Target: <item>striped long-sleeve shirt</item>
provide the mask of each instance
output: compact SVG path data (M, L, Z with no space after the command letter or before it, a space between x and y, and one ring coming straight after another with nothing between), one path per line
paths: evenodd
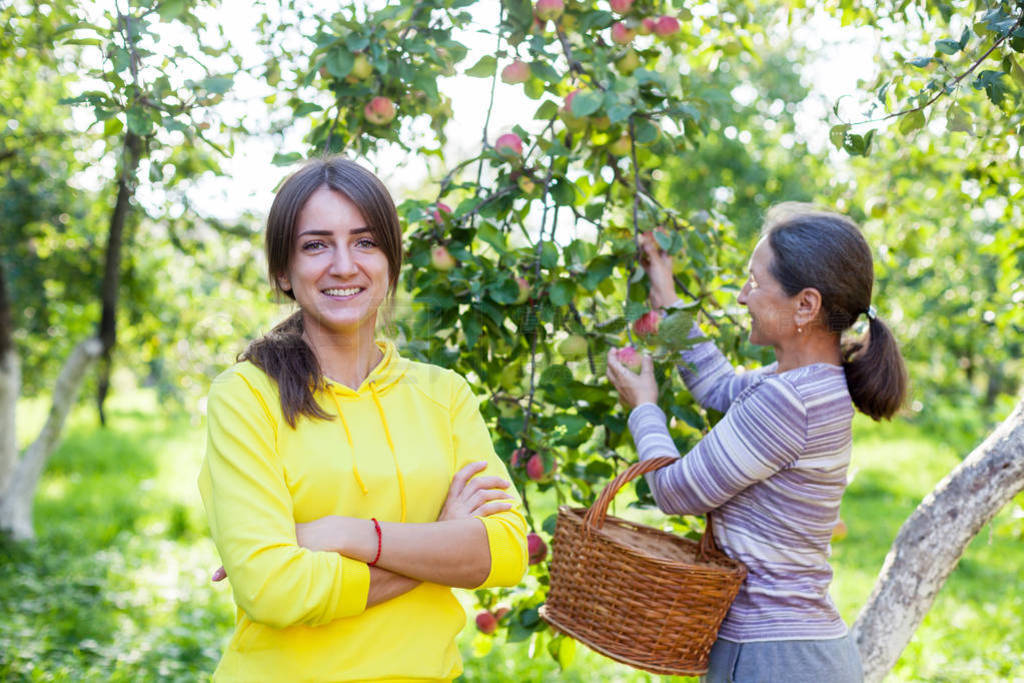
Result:
M683 353L683 361L695 365L696 373L683 364L679 369L688 388L702 405L724 412L725 416L683 459L646 476L659 507L668 514L699 514L715 510L715 542L730 556L744 562L749 574L721 627L719 637L738 642L792 639L826 639L842 637L848 631L827 591L833 574L829 563L831 531L837 520L850 456L853 409L842 367L819 363L776 374L774 365L738 375L723 354L709 341ZM628 422L641 460L664 455L679 455L667 429L665 414L650 402L634 408Z

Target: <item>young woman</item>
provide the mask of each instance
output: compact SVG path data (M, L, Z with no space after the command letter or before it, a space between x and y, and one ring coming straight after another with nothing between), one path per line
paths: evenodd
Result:
M679 372L699 403L726 414L684 459L646 476L660 508L668 514L702 514L713 510L715 542L729 555L747 564L748 576L725 619L712 651L706 681L847 683L861 680L861 660L827 591L833 574L828 562L831 532L837 521L850 457L853 406L875 419L890 418L904 402L907 379L895 338L871 305L873 270L870 250L856 225L846 217L804 205L784 204L769 211L762 236L750 259L748 279L737 300L751 312L751 343L774 347L777 362L755 371L738 374L711 341L683 353ZM667 430L649 356L640 376L623 367L611 352L607 372L631 412L628 423L641 459L678 453ZM670 309L677 301L670 258L649 238L643 244L653 306ZM863 314L870 320L867 342L842 344L840 337Z
M464 611L450 589L517 585L526 570L526 527L517 493L511 488L467 382L451 371L401 358L393 343L376 339L378 315L395 288L401 263L401 234L393 201L379 179L355 163L337 158L310 162L284 182L274 200L267 222L266 249L272 285L296 302L300 310L247 348L236 364L213 381L208 400L208 446L198 482L212 534L238 606L237 626L213 678L225 681L451 680L462 671L455 637L464 624Z

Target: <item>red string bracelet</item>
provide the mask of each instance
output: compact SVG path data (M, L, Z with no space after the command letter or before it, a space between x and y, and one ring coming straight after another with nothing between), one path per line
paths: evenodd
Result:
M374 525L377 537L378 542L378 546L376 555L373 561L368 563L368 566L375 566L379 559L381 554L382 544L382 534L380 524L376 518L371 518Z

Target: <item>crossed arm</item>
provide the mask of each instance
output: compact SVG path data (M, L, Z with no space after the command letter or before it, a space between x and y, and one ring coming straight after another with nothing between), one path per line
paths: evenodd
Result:
M495 475L475 476L487 467L486 461L467 464L453 477L445 503L435 523L381 522L380 556L375 566L369 567L370 579L366 606L370 607L402 595L424 582L466 588L480 586L490 573L490 551L485 526L478 518L509 510L514 506L504 491L511 483ZM352 559L368 563L376 558L378 547L376 528L371 520L331 515L310 522L295 525L298 545L313 551L335 552ZM222 565L213 574L212 581L222 581L228 575Z

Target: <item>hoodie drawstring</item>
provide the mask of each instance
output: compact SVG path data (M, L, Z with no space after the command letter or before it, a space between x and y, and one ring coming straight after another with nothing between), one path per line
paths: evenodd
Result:
M352 452L352 459L353 475L360 487L363 495L368 494L368 490L361 478L358 468L354 445L350 431L334 391L330 386L326 389L331 397L344 430L348 444Z
M377 393L375 382L371 381L369 385L372 397L379 413L386 439L392 454L399 487L399 491L401 506L401 522L405 522L406 518L406 496L405 492L404 479L398 462L396 450L390 434L385 414Z
M400 468L395 447L390 432L384 411L378 395L375 383L371 381L369 385L372 397L379 414L387 443L391 452L398 482L401 507L401 521L405 523L407 506L404 478ZM346 438L352 453L352 463L353 475L360 487L364 496L369 492L362 479L358 469L356 452L350 430L337 397L333 389L328 386L328 390L345 433Z

